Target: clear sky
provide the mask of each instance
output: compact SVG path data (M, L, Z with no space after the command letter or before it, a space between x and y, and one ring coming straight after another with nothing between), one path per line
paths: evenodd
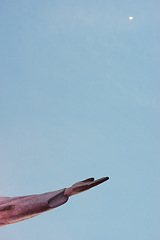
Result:
M76 240L100 239L117 240L160 240L159 226L160 220L160 178L159 174L160 166L160 130L159 125L160 119L160 16L159 12L160 4L159 0L147 1L143 0L101 1L90 0L86 1L56 0L14 0L1 1L0 0L0 164L0 196L15 196L41 193L68 187L77 181L90 177L97 177L110 176L109 181L85 193L73 197L64 205L56 209L29 220L1 228L0 233L0 238L4 240L33 240L37 239ZM133 16L133 20L129 20L129 16Z

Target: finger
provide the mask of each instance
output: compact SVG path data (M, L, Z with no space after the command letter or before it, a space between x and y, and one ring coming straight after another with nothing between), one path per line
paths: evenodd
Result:
M89 184L89 182L87 185L79 186L74 189L77 193L85 191L102 183L108 180L110 178L108 177L104 177L99 179L98 179L94 181L94 182Z
M94 180L94 178L88 178L88 179L81 181L84 182L93 182Z
M99 179L98 179L93 182L94 183L89 184L89 188L95 187L96 186L108 180L110 178L108 177L104 177Z

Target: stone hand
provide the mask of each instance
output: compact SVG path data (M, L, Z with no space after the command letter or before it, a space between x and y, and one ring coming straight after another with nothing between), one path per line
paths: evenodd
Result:
M93 179L95 178L89 178L85 180L77 182L78 183L73 184L70 188L66 188L64 194L65 195L67 195L69 197L76 194L83 192L90 189L91 188L92 188L108 180L110 178L108 177L104 177L96 180Z

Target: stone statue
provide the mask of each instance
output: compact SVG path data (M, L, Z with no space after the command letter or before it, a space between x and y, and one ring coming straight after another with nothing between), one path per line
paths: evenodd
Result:
M21 221L31 218L49 210L51 210L67 202L69 197L87 190L91 188L108 180L110 178L106 177L105 177L95 180L93 179L95 178L90 178L83 181L78 182L74 184L70 187L55 191L39 194L26 196L14 197L0 197L0 226L3 226Z

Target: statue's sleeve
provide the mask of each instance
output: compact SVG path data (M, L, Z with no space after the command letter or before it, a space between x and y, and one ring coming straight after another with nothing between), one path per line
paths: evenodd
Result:
M65 189L61 189L56 191L40 194L26 196L14 197L0 197L0 226L2 226L13 223L25 220L33 217L40 214L41 213L48 211L59 206L60 206L68 201L68 196L64 195Z
M66 195L64 195L64 191L66 190L63 191L52 197L48 200L48 206L51 208L55 208L62 205L67 202L69 197Z

